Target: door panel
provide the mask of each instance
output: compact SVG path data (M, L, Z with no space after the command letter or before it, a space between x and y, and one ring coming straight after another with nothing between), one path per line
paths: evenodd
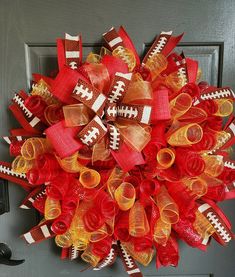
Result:
M154 37L162 30L174 30L174 34L185 32L184 40L176 50L184 51L186 55L198 59L203 73L203 79L214 85L227 85L235 88L234 69L235 53L234 49L235 11L235 2L231 0L225 1L212 1L162 0L158 1L152 0L145 1L137 0L102 1L88 0L32 1L20 0L0 0L0 32L1 36L0 47L0 80L1 106L0 135L5 135L11 127L17 126L13 118L7 110L7 106L15 91L30 88L31 73L36 72L44 74L49 74L57 68L55 40L66 32L72 34L82 33L84 45L84 56L92 50L98 52L101 45L101 35L112 26L124 25L136 46L140 54L146 51ZM94 272L90 270L80 273L80 270L86 267L85 263L78 261L61 261L59 257L60 253L59 249L54 245L53 240L36 245L28 246L18 237L36 224L37 218L34 212L29 210L22 210L18 208L25 195L21 188L13 184L9 184L10 212L0 216L0 241L12 246L13 258L26 259L25 263L17 267L1 266L0 277L13 277L20 276L30 277L53 276L100 276L104 277L115 276L127 276L123 270L120 261L111 267L99 272ZM181 258L178 268L163 268L156 272L154 261L148 268L141 267L144 276L205 277L211 276L222 277L230 277L235 275L235 251L234 242L225 248L220 247L214 240L206 253L188 247L185 243L180 243L180 252ZM228 201L220 205L231 220L235 225L234 203ZM3 142L0 146L0 160L10 161L7 147Z
M202 70L202 74L201 79L206 81L213 85L217 86L221 85L222 69L223 43L216 43L212 44L208 43L201 44L197 43L181 43L176 49L177 52L184 52L187 57L198 60L200 69ZM58 68L57 63L56 48L56 44L50 44L44 43L40 44L26 43L25 46L25 54L26 66L27 82L29 89L31 85L32 73L37 72L46 75L52 74ZM88 53L92 51L98 54L102 44L88 44L85 42L83 42L83 56L86 57ZM139 53L142 57L144 55L142 54L147 52L151 45L152 44L148 43L143 45L143 50Z

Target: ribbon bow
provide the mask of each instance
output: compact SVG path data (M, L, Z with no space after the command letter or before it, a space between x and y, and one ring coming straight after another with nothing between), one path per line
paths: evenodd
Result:
M91 147L103 138L108 132L109 140L109 148L113 150L119 150L121 139L119 127L115 123L118 118L121 118L135 121L144 124L149 124L150 120L152 107L147 105L131 105L123 104L122 101L125 95L132 77L132 73L126 73L116 72L115 76L107 96L91 85L80 79L77 83L73 91L72 96L96 113L93 119L80 131L78 135L81 141L88 146Z

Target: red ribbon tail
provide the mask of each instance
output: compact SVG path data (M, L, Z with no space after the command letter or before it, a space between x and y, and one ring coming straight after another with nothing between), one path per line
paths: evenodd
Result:
M145 161L142 155L142 153L136 151L127 146L125 143L123 143L120 148L118 152L112 151L111 152L114 158L118 164L124 171L128 171L132 169L137 165L145 164Z

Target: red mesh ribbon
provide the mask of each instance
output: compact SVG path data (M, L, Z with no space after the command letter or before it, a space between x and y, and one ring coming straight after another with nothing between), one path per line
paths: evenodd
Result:
M96 271L98 270L102 270L101 269L107 266L111 266L116 260L118 253L118 251L116 243L113 243L109 253L95 268L92 269Z
M94 200L94 203L97 208L97 210L98 208L105 219L112 219L114 216L115 218L116 210L116 204L114 200L112 199L110 195L105 192L101 190L97 193L97 194Z
M132 237L130 241L134 246L134 250L138 252L144 251L150 248L152 248L153 242L153 237L149 234L147 235L146 235L142 237Z
M25 141L12 141L10 145L10 155L15 157L19 155L21 155L21 148L24 142Z
M172 266L176 267L178 265L179 257L179 253L178 244L176 240L172 235L168 240L165 246L155 243L156 251L157 251L156 260L156 267L157 269L161 267L159 266L164 266L164 267L168 266Z
M105 258L110 252L112 245L112 238L109 236L97 242L92 243L91 246L91 251L92 251L94 255L98 255L101 259Z
M33 137L38 135L38 132L31 132L26 130L22 128L14 128L10 130L10 131L11 136L18 136Z
M193 226L193 223L191 222L187 219L180 218L178 222L172 226L174 230L175 230L179 237L181 239L186 242L186 243L192 247L196 247L200 249L204 249L202 247L202 239L200 235L196 232Z
M190 147L191 149L197 151L208 150L213 149L216 144L216 137L214 133L208 131L204 131L203 133L203 137L202 138L199 142L195 144Z
M64 199L65 196L67 192L69 184L67 183L69 182L63 182L63 184L61 184L61 175L58 179L58 177L51 181L49 185L48 184L46 190L47 192L47 196L54 199L60 200Z
M197 79L198 67L198 61L188 58L186 58L187 68L188 79L189 83L195 83Z
M155 125L153 125L152 129L151 138L151 142L159 148L164 147L167 145L165 136L166 128L166 123L164 122L159 122Z
M115 222L114 233L116 239L119 240L126 242L127 241L130 239L129 230L129 212L119 212L119 213L116 218Z
M114 158L118 164L124 171L128 171L132 169L134 166L144 164L145 162L141 153L129 148L124 142L120 147L119 152L111 151L112 154Z
M198 86L198 85L193 82L189 81L189 83L188 83L182 87L179 93L188 93L193 99L198 98L199 94L200 94L200 90ZM187 69L188 67L188 62L187 64Z
M46 123L45 116L44 118L44 113L45 109L47 106L46 102L38 95L33 95L29 97L25 100L25 107L41 120L42 122Z
M126 63L125 63L120 59L116 57L107 55L104 55L102 58L101 63L105 65L109 73L111 81L114 76L116 72L128 73L128 67Z
M152 203L152 199L149 197L154 196L158 193L158 192L160 188L160 185L158 181L153 179L144 179L140 184L140 199L141 203L145 206L147 205L151 205Z
M87 81L79 72L70 68L66 66L64 66L59 72L56 77L53 81L51 88L51 93L62 102L68 104L76 103L76 102L71 96L71 95L78 80L79 79L83 79L81 80Z
M62 212L59 217L54 220L52 224L51 229L55 234L64 234L69 228L71 224L73 217L74 213L72 212Z
M93 232L97 230L102 227L105 222L105 218L102 216L101 211L94 206L95 207L90 208L85 214L83 218L85 229L89 232Z
M218 110L218 106L216 102L210 99L208 100L206 100L202 102L198 105L195 105L198 107L203 109L208 115L209 116L213 115Z
M166 185L169 193L176 203L179 209L181 215L188 217L194 218L195 210L196 210L195 197L190 190L187 189L183 184L179 182L175 183L166 182Z
M168 89L165 87L161 87L161 88L157 90L154 92L153 103L153 109L151 117L152 124L158 120L169 120L171 117L169 103L168 93Z
M49 153L44 153L46 154L39 155L36 160L36 164L38 168L39 168L43 171L54 171L58 173L61 169L61 168L54 155Z
M218 201L223 201L225 199L230 199L229 196L230 191L229 188L227 188L227 189L226 193L225 190L228 185L221 184L217 184L219 185L208 186L207 192L204 196L204 197L212 200L217 202ZM230 196L233 198L233 194L235 198L235 188L233 185L234 189L234 193ZM232 192L232 187L231 190Z
M73 182L73 177L69 175L68 175L67 179L65 176L65 191L67 187L68 188L69 188L66 192L66 193L62 200L62 210L66 212L72 212L74 213L76 208L78 204L79 198L78 190L78 186L76 182L77 181Z
M203 172L205 168L205 163L201 156L198 153L183 149L184 148L178 148L176 151L176 163L178 166L178 167L182 174L193 177L193 176L197 176L203 173Z
M71 128L65 127L65 121L61 121L56 124L50 127L45 131L47 136L58 155L62 158L69 156L70 156L77 151L83 147L83 144L77 139L75 139L76 134L77 134L80 127L75 127Z
M49 182L56 178L58 176L59 172L48 169L42 172L40 168L33 168L29 170L28 170L26 174L28 180L31 185L36 186L41 185L45 183Z

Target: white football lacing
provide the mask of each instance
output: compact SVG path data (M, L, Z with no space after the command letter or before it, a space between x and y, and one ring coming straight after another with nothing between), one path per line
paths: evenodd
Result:
M10 175L14 177L22 178L26 179L26 174L22 173L19 173L15 172L9 167L2 165L0 165L0 172L5 174Z
M109 147L114 150L118 150L119 149L120 139L120 133L116 127L112 126L110 126L110 138Z
M138 115L138 109L133 107L125 106L118 106L117 109L118 115L121 116L125 117L126 118L136 118Z
M79 252L79 251L73 244L71 247L71 260L73 260L77 258L78 258Z
M128 268L133 268L134 266L133 260L131 256L127 253L126 249L124 248L122 244L120 244L121 250L122 251L125 262Z
M46 188L42 190L42 191L37 194L36 195L34 199L34 200L38 200L40 198L44 197L46 193Z
M231 134L229 133L224 133L222 137L221 135L218 139L217 144L215 148L209 151L208 150L208 154L212 154L214 153L219 149L231 138Z
M76 62L74 61L73 61L69 63L69 66L73 69L77 69L78 67Z
M116 106L110 107L110 105L107 109L107 112L108 116L116 117L117 115L117 107Z
M99 129L95 127L92 127L91 129L87 131L87 135L86 133L82 138L80 138L83 143L89 145L89 143L93 143L94 140L97 139L97 138L100 133Z
M122 94L125 90L125 83L123 81L119 80L118 80L113 87L111 92L108 98L108 101L109 99L110 103L114 103L117 102L122 95Z
M207 217L210 222L215 229L216 231L221 237L225 242L229 242L232 239L230 235L226 230L215 214L213 212L209 212L208 214L207 212Z
M152 50L149 55L148 58L149 59L156 54L160 53L165 45L166 45L167 39L166 37L162 36L161 36L156 45Z
M229 192L235 188L235 181L225 186L225 192Z
M114 253L115 253L113 248L112 247L108 255L97 267L93 268L93 270L100 270L105 267L112 263L112 262L114 258Z
M187 77L186 68L184 67L180 67L177 72L178 77L183 80L183 84L186 84L187 82Z
M79 84L78 86L77 84L73 92L77 95L80 95L82 99L83 98L84 98L88 101L92 99L93 97L93 91L89 90L89 88L88 87L84 87L83 84Z
M13 100L17 105L18 103L18 105L27 117L30 118L32 117L32 113L26 108L24 104L24 100L17 94L16 93L13 99Z
M126 53L126 49L124 47L120 46L118 46L115 50L116 54L117 52L117 56L119 56L125 63L129 65L129 64L133 63L132 62L129 55Z
M205 94L202 94L201 97L202 100L215 99L222 98L226 98L230 96L231 96L231 91L228 89L220 89L222 90L211 92L209 92Z
M225 161L224 164L224 166L232 169L235 169L235 163L230 161Z

